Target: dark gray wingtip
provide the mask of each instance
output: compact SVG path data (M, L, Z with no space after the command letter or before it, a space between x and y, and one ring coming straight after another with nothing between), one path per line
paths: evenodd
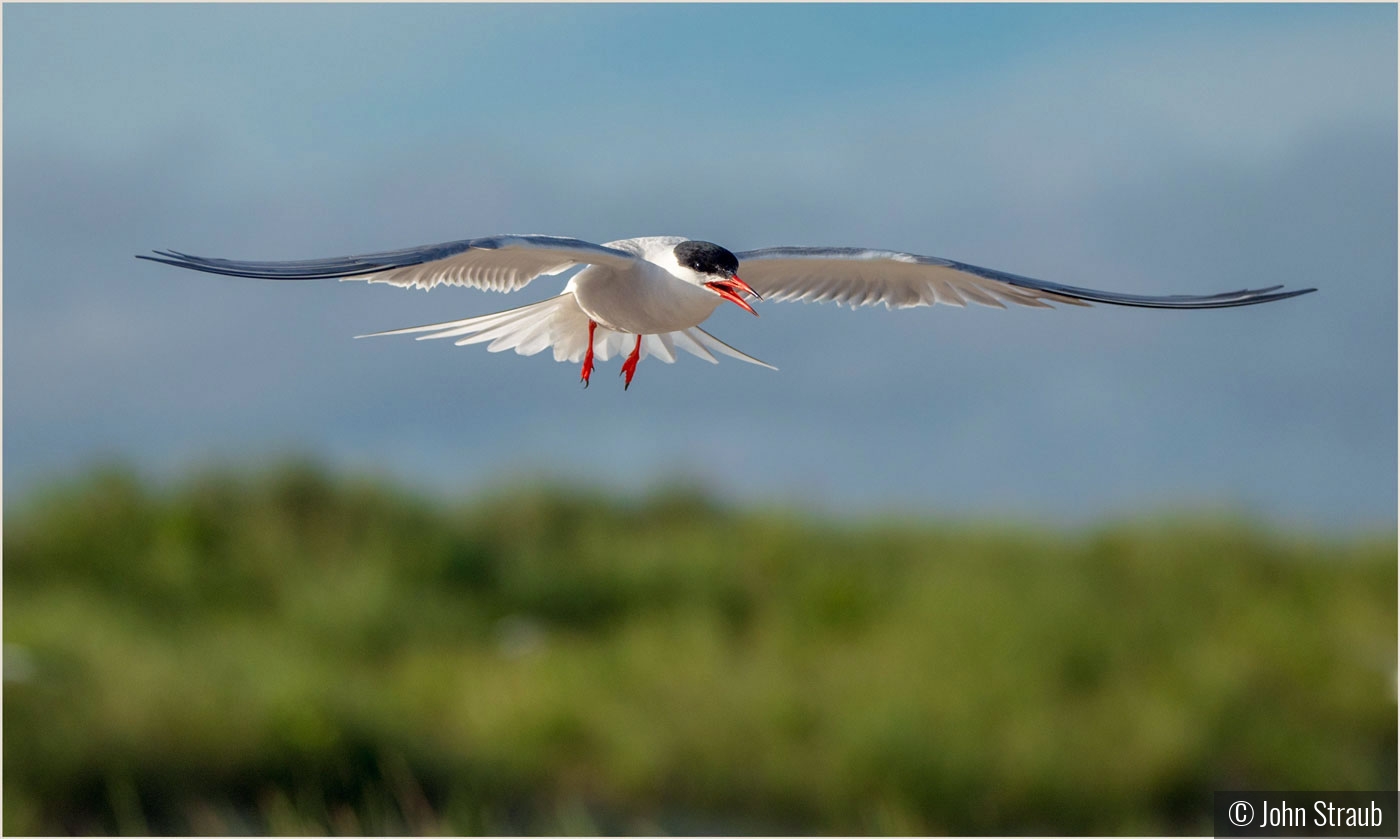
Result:
M136 255L136 258L186 269L227 276L277 280L303 280L330 279L366 275L389 269L422 263L425 259L424 248L416 251L396 252L355 257L344 257L319 260L254 262L201 257L174 250L152 250L153 255ZM449 246L436 246L438 250L446 250Z
M178 267L183 267L181 263L172 258L168 258L167 254L161 251L153 251L157 256L138 254L134 258L165 264L174 265Z
M1281 300L1316 292L1318 288L1306 288L1304 289L1294 290L1285 292L1281 292L1271 297L1270 300Z

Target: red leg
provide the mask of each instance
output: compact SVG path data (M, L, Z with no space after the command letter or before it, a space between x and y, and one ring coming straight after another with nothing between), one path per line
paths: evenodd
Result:
M629 388L639 360L639 356L642 339L642 335L638 334L634 348L622 366L622 372L625 376L624 390Z
M588 334L588 345L581 373L581 380L587 389L593 368L594 346L594 334L596 327L596 323L590 320Z

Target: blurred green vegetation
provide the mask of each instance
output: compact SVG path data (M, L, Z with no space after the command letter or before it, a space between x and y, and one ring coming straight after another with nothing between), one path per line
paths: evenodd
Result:
M4 831L8 833L943 833L1209 833L1213 789L1382 789L1396 786L1396 537L1323 540L1233 522L1182 520L1120 524L1075 534L991 524L820 520L780 511L740 512L683 489L630 500L564 491L525 491L453 506L388 486L293 465L268 473L211 472L170 490L155 490L121 470L103 470L4 512Z

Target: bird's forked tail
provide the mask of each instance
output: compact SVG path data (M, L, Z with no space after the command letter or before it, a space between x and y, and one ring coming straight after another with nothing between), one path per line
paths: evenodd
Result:
M559 295L540 302L504 311L459 320L385 331L356 337L372 337L419 333L417 340L455 338L458 346L488 342L487 351L498 352L510 349L521 355L532 356L552 346L555 361L579 363L588 349L589 317L578 305L571 291ZM676 360L676 350L683 350L712 363L719 363L711 351L771 369L777 368L741 352L696 326L677 331L643 336L640 358L653 356L668 364ZM601 361L630 352L636 335L599 327L594 334L594 356Z

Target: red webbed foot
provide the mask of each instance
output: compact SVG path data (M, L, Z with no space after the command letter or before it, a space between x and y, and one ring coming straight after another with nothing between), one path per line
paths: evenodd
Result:
M642 336L638 334L633 350L624 363L620 374L625 376L624 390L628 389L635 373L639 358Z
M589 324L588 345L583 363L581 374L581 380L585 387L588 387L593 368L594 348L594 334L596 327L596 323L590 320Z

